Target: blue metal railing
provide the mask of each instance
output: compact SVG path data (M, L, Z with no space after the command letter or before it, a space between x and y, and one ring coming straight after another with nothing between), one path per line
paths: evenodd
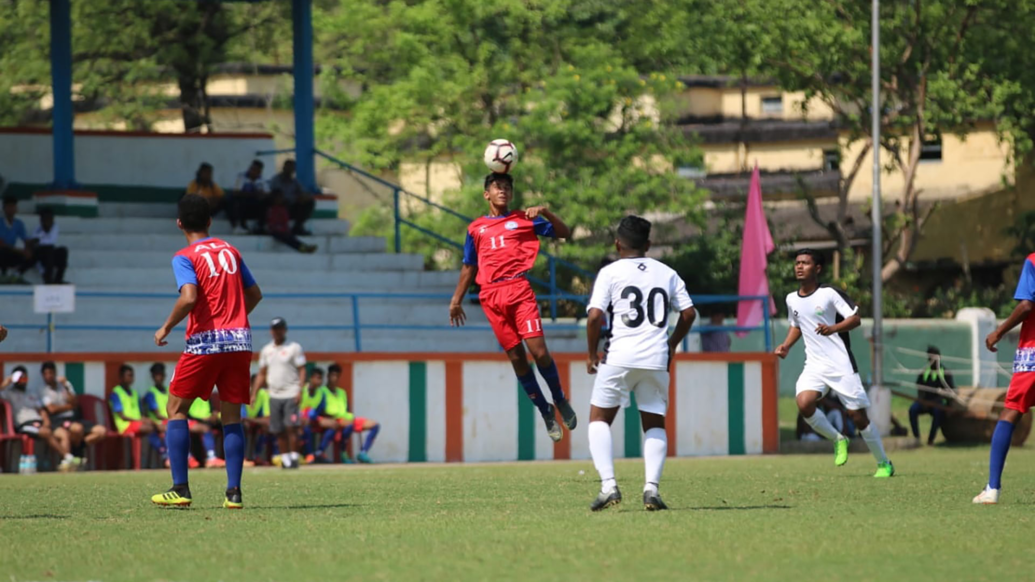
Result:
M315 154L347 171L354 173L393 191L394 249L396 253L402 253L402 228L406 227L451 247L462 251L463 245L440 234L423 227L404 216L402 198L407 197L426 206L446 213L467 225L471 223L474 219L427 198L404 190L400 185L393 183L342 160L336 158L320 150L316 150ZM559 288L557 278L557 266L563 267L592 282L596 275L573 263L540 250L539 255L547 261L548 280L529 275L529 281L549 292L541 298L549 297L550 319L556 321L558 314L558 302L563 300L576 302L585 305L586 300L584 296L571 293ZM256 151L258 156L279 154L293 152L293 149Z
M360 302L364 299L401 300L441 300L444 304L451 299L452 294L414 293L270 293L264 294L264 300L343 299L349 300L352 322L348 324L291 325L294 331L352 331L355 352L363 352L362 335L364 330L392 330L405 331L458 329L446 325L362 323ZM695 305L703 305L744 301L762 301L764 320L760 326L695 326L691 333L705 333L714 331L735 332L749 332L760 331L764 333L766 351L772 351L772 338L769 311L769 298L761 296L715 296L702 295L694 298ZM76 331L130 331L153 332L158 325L102 324L58 324L49 314L45 326L47 333L47 352L52 351L54 332L59 330ZM76 299L133 299L174 301L179 295L171 292L167 293L86 291L76 291ZM12 330L40 330L44 325L3 322L6 327ZM29 289L0 289L0 296L20 296L31 297L34 293ZM552 324L549 329L557 331L576 331L584 329L584 324ZM542 295L540 300L577 299L586 302L589 297L565 294L557 297ZM459 329L481 331L492 330L488 324L471 324ZM476 295L472 294L465 298L470 301L477 299ZM688 351L688 342L684 339L683 350ZM185 325L181 324L177 329L182 331Z

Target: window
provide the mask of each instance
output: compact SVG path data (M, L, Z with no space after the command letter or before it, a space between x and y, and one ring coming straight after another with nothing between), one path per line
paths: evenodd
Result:
M835 171L840 169L841 154L839 150L823 150L823 171Z
M774 96L762 97L761 102L761 111L763 115L783 115L783 109L782 96L778 95Z
M931 136L925 139L924 140L921 147L920 160L922 162L938 162L942 161L942 139L940 133L939 135Z
M677 173L680 177L688 179L701 179L707 177L707 172L703 165L698 165L690 163L692 164L681 165L677 169Z

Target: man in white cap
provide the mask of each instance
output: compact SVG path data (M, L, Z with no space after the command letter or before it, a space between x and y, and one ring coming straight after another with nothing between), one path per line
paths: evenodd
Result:
M263 385L267 386L270 399L270 433L277 436L281 454L282 467L286 469L298 468L299 464L299 454L297 450L297 430L301 423L299 408L302 386L306 380L306 359L302 347L296 342L287 342L287 323L283 318L277 317L272 320L270 326L272 341L261 349L259 361L259 370L252 388L253 396Z

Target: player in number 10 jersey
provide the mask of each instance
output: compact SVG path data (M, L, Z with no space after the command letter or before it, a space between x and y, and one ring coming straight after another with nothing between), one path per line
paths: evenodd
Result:
M211 220L208 202L198 195L186 195L179 202L178 224L190 245L177 253L172 262L180 296L163 326L155 334L155 345L164 346L171 330L184 319L188 318L185 352L180 356L169 392L166 438L174 486L169 491L151 497L154 504L166 506L189 506L192 500L188 484L188 456L190 452L190 434L188 426L188 412L196 398L209 399L215 386L219 387L228 483L223 507L231 509L242 509L240 485L244 456L244 437L240 417L241 406L250 404L250 365L252 357L251 334L248 316L263 297L259 288L236 248L225 241L208 236Z
M523 389L542 415L549 435L554 442L559 441L564 435L555 418L554 406L560 413L565 426L572 431L578 420L563 391L557 368L546 346L537 301L526 276L533 266L539 250L539 236L568 238L571 232L561 219L541 205L523 211L507 209L513 197L513 181L510 175L494 173L485 178L484 198L489 202L489 214L469 224L464 250L463 267L450 307L451 325L462 326L466 319L462 304L465 296L476 277L480 288L479 300L501 347L505 350ZM527 345L540 373L549 386L554 405L546 401L534 373L529 365L522 341Z

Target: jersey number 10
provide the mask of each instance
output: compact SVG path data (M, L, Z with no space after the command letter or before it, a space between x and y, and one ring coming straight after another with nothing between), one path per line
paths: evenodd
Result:
M221 249L217 255L219 265L222 271L232 275L237 273L238 269L238 265L236 259L231 251L227 249ZM215 262L210 253L205 252L200 255L206 262L210 271L209 278L219 276L221 273L217 270Z

